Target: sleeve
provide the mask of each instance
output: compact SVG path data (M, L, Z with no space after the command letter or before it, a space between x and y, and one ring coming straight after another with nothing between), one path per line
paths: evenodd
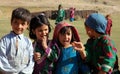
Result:
M7 43L5 39L4 38L0 40L0 70L1 70L7 73L8 72L9 73L13 73L17 72L9 63L7 57L6 53L7 55L6 50L7 52L7 44L5 43Z
M48 59L52 61L56 61L58 59L60 52L60 50L58 46L56 45L58 44L53 44L48 48L47 48L46 52L48 56L47 57Z
M116 54L117 56L116 51L116 49L113 44L114 43L109 40L105 40L104 43L103 47L104 59L102 63L101 68L103 71L108 72L112 70L114 66L114 64L116 60Z
M27 65L20 73L27 74L32 74L34 65L33 54L33 48L32 43L33 42L29 41L28 50L29 48L29 61Z

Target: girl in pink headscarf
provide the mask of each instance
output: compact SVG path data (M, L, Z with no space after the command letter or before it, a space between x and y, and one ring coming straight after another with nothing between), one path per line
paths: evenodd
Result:
M58 46L60 49L60 56L58 61L57 62L56 67L55 74L85 74L83 73L87 74L89 72L89 68L85 65L83 64L83 60L81 58L80 53L73 48L72 43L72 42L76 41L79 42L80 40L80 38L78 32L75 27L69 24L64 22L60 22L60 24L59 22L55 28L54 32L53 39L58 45Z

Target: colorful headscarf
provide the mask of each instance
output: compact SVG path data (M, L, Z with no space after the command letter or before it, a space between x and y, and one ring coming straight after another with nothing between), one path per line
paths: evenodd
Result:
M53 40L57 40L58 38L59 31L64 27L67 26L71 26L72 28L72 30L74 34L74 36L77 42L81 41L80 40L80 37L76 28L70 24L69 24L65 22L61 22L57 24L54 31L53 36Z
M105 33L107 24L107 20L106 19L102 14L97 13L93 13L89 15L85 22L85 26L86 25L98 32L106 34Z

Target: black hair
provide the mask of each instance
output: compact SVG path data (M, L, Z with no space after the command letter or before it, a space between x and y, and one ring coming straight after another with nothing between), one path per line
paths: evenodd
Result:
M24 20L22 21L27 21L29 25L31 19L31 15L30 11L24 8L19 7L19 8L14 9L12 12L11 18L11 22L12 22L14 18Z
M63 7L61 6L63 5L59 4L58 9L59 10Z
M42 26L43 25L47 25L49 29L49 34L51 31L50 22L49 21L45 15L46 14L41 13L40 15L34 16L31 20L29 28L29 37L32 39L36 39L36 35L33 33L33 29L34 30L38 27Z

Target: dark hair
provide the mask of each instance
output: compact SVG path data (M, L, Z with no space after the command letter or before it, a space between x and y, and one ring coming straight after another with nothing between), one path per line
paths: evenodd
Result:
M59 32L59 33L63 35L64 34L65 34L68 29L71 29L72 33L72 37L71 42L75 41L74 32L73 34L72 28L74 27L70 26L66 26L62 28ZM59 39L58 38L58 43L60 43Z
M110 17L110 14L108 14L104 17L106 18Z
M39 27L43 25L47 25L49 29L49 32L51 32L50 22L49 21L46 16L42 13L40 15L34 16L31 20L29 28L29 37L32 39L36 39L36 35L31 31L35 30L38 26Z
M14 18L24 20L22 21L27 21L29 25L31 19L31 15L30 11L24 8L18 7L20 8L17 8L12 11L11 22L12 22Z
M63 5L59 4L58 9L59 10L63 7L61 6Z

